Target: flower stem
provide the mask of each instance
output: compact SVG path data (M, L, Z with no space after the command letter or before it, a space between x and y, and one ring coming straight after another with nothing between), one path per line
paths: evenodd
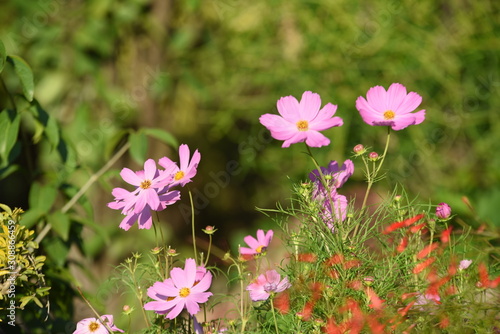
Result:
M191 218L192 232L193 246L195 262L198 263L197 256L196 238L195 233L195 223L194 218L195 220L194 213L194 204L192 194L190 190L188 190L190 200L191 208Z
M98 171L91 176L85 184L80 189L61 210L62 213L66 213L85 193L92 185L95 182L109 169L110 169L115 162L128 150L130 146L129 142L125 143L119 151L115 153L113 157ZM52 226L49 222L38 235L35 240L38 245L43 240L47 233L51 230Z
M386 157L389 145L390 139L390 132L391 128L387 127L388 130L387 135L386 143L382 157L380 162L379 163L377 168L373 171L372 175L370 175L370 173L367 169L368 184L364 199L362 205L361 212L363 212L366 207L367 200L372 186L375 181L375 179L381 168Z
M209 234L209 243L207 253L206 259L204 264L205 268L207 266L211 251L212 241L212 236L213 235Z
M272 313L274 321L275 329L276 329L276 333L279 334L279 330L278 328L277 321L275 313L275 311L272 297L270 300Z
M101 324L111 333L114 331L108 326L108 325L105 321L104 322L99 314L90 303L86 298L81 290L80 286L79 288L78 286L77 289L83 299L96 316L96 317Z

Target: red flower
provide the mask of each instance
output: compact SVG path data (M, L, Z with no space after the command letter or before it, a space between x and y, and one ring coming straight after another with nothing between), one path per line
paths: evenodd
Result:
M432 251L436 249L439 245L437 242L434 243L425 247L417 254L417 258L420 259L421 259L429 255Z
M396 222L387 227L383 232L383 234L387 234L392 232L397 229L404 227L407 227L411 225L424 217L424 214L419 214L415 216L404 220L399 222Z
M418 264L414 267L413 272L415 274L417 274L421 272L436 260L436 258L435 257L431 257Z

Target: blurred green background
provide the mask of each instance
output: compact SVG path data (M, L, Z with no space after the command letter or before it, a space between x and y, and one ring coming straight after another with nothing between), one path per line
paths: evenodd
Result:
M381 153L385 140L386 129L364 125L355 107L355 100L373 86L398 82L423 96L422 108L428 110L425 123L394 133L386 165L389 175L375 188L382 195L403 183L410 193L432 203L447 202L463 217L474 217L500 226L500 216L495 212L500 200L500 95L500 5L499 1L433 0L382 1L210 0L167 1L163 0L42 0L32 1L4 0L0 6L0 37L9 52L23 57L31 66L35 75L35 96L49 113L58 119L63 129L62 136L72 143L70 162L62 164L41 145L31 146L33 162L52 172L28 176L22 170L0 181L0 202L27 208L29 186L35 180L44 183L57 178L63 173L71 174L73 183L82 184L109 159L113 139L126 128L155 127L167 130L181 142L200 150L202 158L197 177L191 188L198 197L197 226L215 225L218 229L216 243L222 250L235 249L243 235L254 232L256 227L271 228L271 222L255 211L255 207L273 207L291 196L290 185L305 179L313 166L304 154L302 144L284 150L257 121L262 113L276 113L276 100L287 95L300 96L306 89L319 93L324 101L338 105L337 115L343 118L345 126L325 131L333 143L328 147L313 150L321 164L350 157L352 148L359 142ZM102 230L83 229L84 251L81 260L93 264L92 274L97 282L109 273L109 263L116 263L133 251L151 248L153 234L127 232L117 229L121 216L104 205L113 199L110 193L113 186L125 186L116 173L124 166L137 170L141 167L127 156L90 191L88 199L94 211L91 218ZM170 242L178 248L189 241L189 225L182 210L174 207L162 216L168 225ZM177 161L176 149L150 139L148 157L156 159L166 155ZM356 195L363 185L363 174L358 170L344 192ZM472 214L460 200L466 195L477 210ZM7 96L0 95L2 105L8 104ZM187 194L183 192L183 204L188 205Z

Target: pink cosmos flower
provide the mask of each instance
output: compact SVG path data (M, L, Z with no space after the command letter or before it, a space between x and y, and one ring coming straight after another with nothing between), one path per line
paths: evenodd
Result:
M76 329L72 334L109 334L109 332L103 324L96 318L87 318L78 322ZM116 327L113 322L113 315L103 315L101 318L102 322L107 324L107 325L113 332L117 331L120 332L124 332L124 331Z
M414 92L407 93L405 86L398 83L393 83L387 91L381 86L376 86L369 89L367 93L367 99L359 96L356 102L356 107L360 113L363 119L367 124L375 126L391 126L393 130L400 130L412 125L421 124L425 118L425 110L421 110L417 112L411 113L422 103L422 97Z
M322 209L320 213L323 220L331 231L334 232L334 222L342 222L346 219L347 215L348 202L346 197L337 193L335 189L331 191L331 202L328 198L324 197L322 203ZM333 203L333 209L331 208Z
M437 217L444 220L449 218L451 214L451 207L446 203L440 203L437 207L435 212Z
M306 141L307 146L314 147L319 147L328 145L331 141L319 132L333 127L343 125L343 120L339 117L333 117L338 107L330 103L326 104L321 110L321 100L318 94L307 91L303 93L300 104L294 96L282 97L277 103L277 108L280 116L273 114L265 114L260 117L260 123L266 127L271 133L272 137L278 140L284 140L282 147L288 147L292 144Z
M259 229L257 232L257 239L249 235L245 237L244 236L244 240L250 248L244 247L240 247L240 254L245 255L259 255L265 253L267 248L271 242L273 235L273 230L269 230L265 235L263 230Z
M190 150L187 144L183 144L179 146L180 167L176 166L178 165L170 159L166 157L161 158L159 161L160 165L165 168L165 174L171 175L173 179L171 186L181 185L182 186L192 181L191 179L196 175L197 171L197 167L201 159L201 155L196 149L190 161Z
M263 274L262 274L256 278L253 282L247 286L246 290L249 290L251 301L260 301L267 300L271 294L278 293L288 289L291 285L286 277L280 281L281 277L275 270L270 270Z
M149 310L153 310L159 314L166 314L167 318L172 319L176 318L185 307L190 315L194 315L200 311L199 303L205 303L213 293L206 292L210 287L212 280L212 275L210 272L197 267L194 259L186 259L184 270L177 267L170 270L170 277L162 282L157 282L148 289L147 295L155 300L144 305L144 309Z

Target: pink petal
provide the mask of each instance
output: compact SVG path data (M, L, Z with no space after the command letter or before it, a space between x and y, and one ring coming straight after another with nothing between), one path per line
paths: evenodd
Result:
M207 272L199 282L191 288L192 293L196 293L203 292L209 289L211 285L212 281L212 276L210 272Z
M338 117L334 117L329 119L321 120L315 120L309 123L309 128L310 130L321 131L329 129L333 127L342 126L343 122L342 118Z
M151 208L157 208L160 204L160 200L158 194L155 189L151 188L150 188L143 191L146 202Z
M137 214L131 213L124 218L123 219L119 226L121 228L127 231L132 227L137 219Z
M187 297L185 301L185 306L189 314L194 315L198 313L200 309L199 305L193 299L192 301L191 295Z
M147 310L160 311L164 311L168 310L167 305L166 307L167 303L164 301L153 301L149 302L144 305L144 309Z
M330 141L329 139L319 132L312 130L308 131L307 130L307 135L306 144L311 147L320 147L329 145Z
M161 166L166 169L164 170L173 173L177 172L178 170L177 164L167 157L164 157L160 159L159 160L158 162L160 166Z
M266 233L265 240L265 244L266 248L270 244L273 237L274 232L272 231L274 230L270 230Z
M271 133L272 137L278 140L286 140L290 138L295 135L298 131L296 124L293 122L288 121L281 117L277 115L269 114L263 114L259 119L260 123L266 127Z
M185 171L187 169L190 156L190 151L188 145L184 144L181 144L179 148L180 166L180 170Z
M153 180L157 172L156 162L152 159L148 159L144 164L144 178L147 180Z
M240 254L245 255L255 255L256 253L255 249L253 249L245 247L240 247L239 250Z
M146 208L146 209L141 212L138 217L138 228L141 229L149 229L152 227L152 223L153 223L151 214L150 210Z
M259 245L264 245L265 247L266 237L264 231L262 229L258 229L256 234L257 236L257 241Z
M178 303L177 303L167 315L166 317L172 320L173 319L177 317L183 309L185 305L185 303L186 302L182 301Z
M393 83L388 89L386 97L386 110L391 110L395 112L396 112L401 104L405 98L407 93L406 88L402 85L398 83Z
M318 113L321 107L321 99L319 94L307 91L303 93L299 106L299 120L307 120L309 121L314 119Z
M175 287L180 289L184 287L188 287L186 285L187 278L184 270L180 268L176 267L170 271L171 278L173 282Z
M195 260L191 258L187 258L185 262L185 266L184 273L185 271L186 281L184 282L184 286L190 288L192 288L194 284L197 272L197 268Z
M422 97L418 94L413 92L410 92L405 98L399 107L396 113L400 115L404 114L409 113L413 111L419 106L422 101Z
M248 236L244 237L244 240L247 245L254 250L258 247L260 246L260 244L258 240L251 236Z
M199 293L194 293L190 294L188 298L198 303L204 303L208 301L209 297L213 295L211 292L197 292Z
M281 277L280 276L275 270L270 270L265 273L265 276L268 283L277 283L279 282Z
M291 96L287 96L279 99L277 103L277 108L279 113L286 121L294 123L298 122L300 117L299 110L299 103L295 97Z
M415 113L410 113L399 116L399 115L392 121L394 121L394 125L392 127L393 130L400 130L405 128L410 125L414 125L422 123L425 119L425 110L421 110Z
M288 281L287 277L286 277L277 285L276 292L281 292L287 289L291 286L289 282Z
M374 109L378 112L384 113L387 109L386 98L387 94L385 90L382 86L376 86L371 88L370 88L367 93L367 103Z
M282 145L283 148L289 147L292 144L303 142L306 140L309 131L297 131L293 136L284 141L284 142Z
M136 175L133 171L127 168L123 168L121 172L120 171L120 175L123 179L123 180L132 185L136 186L140 186L140 185L143 180Z

